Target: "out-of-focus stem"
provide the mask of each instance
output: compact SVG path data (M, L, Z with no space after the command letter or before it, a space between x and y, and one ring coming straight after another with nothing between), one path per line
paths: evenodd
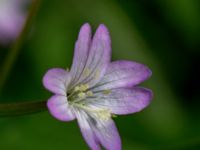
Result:
M40 0L33 0L31 5L30 8L29 15L28 13L27 19L22 30L22 31L19 36L16 40L16 41L5 59L5 60L0 70L0 90L2 89L8 77L13 65L14 64L22 46L32 26L32 23L36 14L40 4Z
M23 115L35 113L43 111L46 111L47 109L46 105L46 101L40 101L38 102L30 102L14 103L0 104L0 117L9 117Z

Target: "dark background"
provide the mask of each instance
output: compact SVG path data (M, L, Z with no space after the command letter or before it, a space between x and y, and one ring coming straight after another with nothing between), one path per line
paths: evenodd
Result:
M44 100L48 98L51 94L43 88L41 80L44 74L49 68L56 67L69 68L72 60L74 44L77 37L80 26L85 22L89 22L95 30L99 23L103 23L109 28L112 40L113 60L122 59L134 60L145 64L151 68L153 72L152 77L142 85L152 89L154 93L154 99L150 106L142 112L136 114L125 116L118 116L115 120L121 135L124 150L175 149L200 149L200 97L199 93L200 89L200 18L200 1L196 0L91 0L42 0L41 5L36 16L29 34L22 47L6 83L1 92L0 98L0 102L12 102ZM36 114L9 118L0 118L0 149L5 150L42 150L46 149L51 150L75 150L79 149L84 150L88 149L81 135L78 127L75 121L67 123L60 122L51 117L48 111ZM10 51L10 47L2 47L0 50L0 63L3 64L5 58Z

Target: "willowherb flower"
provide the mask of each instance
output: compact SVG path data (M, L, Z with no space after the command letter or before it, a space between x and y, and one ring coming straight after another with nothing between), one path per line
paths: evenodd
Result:
M150 90L139 87L134 87L151 76L151 71L145 66L136 62L123 60L111 62L111 43L109 34L105 25L100 25L92 39L91 38L91 29L89 24L85 24L81 27L77 43L76 41L73 63L70 71L59 68L50 69L43 78L43 84L47 89L55 94L48 101L47 105L50 112L56 119L63 121L69 121L77 119L80 129L85 140L91 149L96 150L101 150L101 145L108 150L121 150L121 141L116 127L112 119L112 116L130 114L140 111L148 105L152 98L152 94Z
M21 0L0 0L0 44L6 45L10 43L15 40L18 35L21 31L22 27L24 23L25 18L25 14L22 8L23 4L23 1Z

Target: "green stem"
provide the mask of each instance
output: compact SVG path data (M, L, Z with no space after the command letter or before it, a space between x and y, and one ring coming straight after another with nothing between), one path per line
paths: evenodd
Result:
M46 105L46 101L41 101L37 102L28 102L16 103L0 104L0 117L7 117L23 115L34 113L40 112L42 111L46 111L47 109Z
M41 0L33 0L28 16L23 29L21 33L17 39L16 40L16 41L11 49L11 50L8 54L6 59L5 57L5 62L3 64L2 69L0 73L0 90L2 89L6 81L14 63L15 63L16 59L25 40L32 26L32 21L33 23L34 18L39 7L40 1Z

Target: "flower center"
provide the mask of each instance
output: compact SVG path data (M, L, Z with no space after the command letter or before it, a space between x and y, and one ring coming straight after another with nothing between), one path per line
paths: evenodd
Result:
M88 90L89 89L89 85L87 84L82 84L78 86L77 86L69 93L67 97L68 97L68 100L72 102L78 102L88 97L93 96L93 92Z
M82 84L77 86L69 93L68 94L68 98L69 104L75 107L83 110L94 115L96 117L102 120L106 121L111 117L111 113L109 109L105 108L95 108L87 105L86 102L87 101L82 101L89 97L91 97L93 96L93 92L89 90L89 85L87 84ZM107 94L106 92L105 94Z

